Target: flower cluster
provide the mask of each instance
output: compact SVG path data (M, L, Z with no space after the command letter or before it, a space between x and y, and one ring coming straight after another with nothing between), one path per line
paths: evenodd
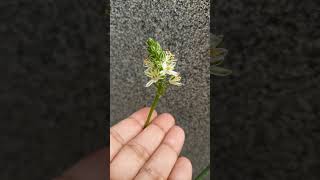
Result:
M150 37L147 42L149 55L148 54L148 58L144 60L144 65L147 69L144 72L146 76L150 78L150 79L146 85L146 88L150 86L154 83L159 83L157 82L165 83L169 82L169 83L174 85L181 86L182 85L181 81L180 83L181 77L179 73L175 71L174 70L177 61L174 56L170 51L163 51L159 43L154 40Z

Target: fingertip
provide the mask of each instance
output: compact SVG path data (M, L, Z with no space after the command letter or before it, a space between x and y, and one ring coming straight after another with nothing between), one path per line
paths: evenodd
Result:
M158 125L160 127L166 132L173 127L175 123L175 119L174 118L171 114L167 113L163 113L156 117L152 123Z
M181 157L177 160L177 163L182 164L186 167L188 167L188 171L189 169L192 173L192 164L190 160L191 159L189 159L186 157L183 156Z
M145 118L146 119L149 113L151 108L149 107L145 107L139 110L139 112L140 110L143 114ZM154 109L152 113L151 119L152 118L153 119L154 118L158 115L157 111Z
M179 137L184 143L185 137L185 133L183 129L179 126L174 126L173 128L173 132L174 130L177 137Z
M144 107L138 111L142 111L146 113L147 114L148 114L151 108L149 107ZM153 115L157 115L157 111L154 109L153 111Z
M179 154L181 150L184 143L185 138L185 134L183 129L181 127L177 126L173 126L169 131L166 136L164 140L164 143L168 144L170 146Z
M147 119L149 112L151 108L149 107L146 107L142 108L139 110L133 113L131 116L132 117L138 120L140 123L141 124L143 125ZM157 118L157 114L156 110L153 110L151 118L151 120L155 118L156 116Z
M175 119L173 115L169 113L162 113L161 116L168 121L172 121L173 123L174 125L175 123Z
M191 162L188 158L184 157L180 157L176 162L176 163L168 179L171 180L191 180L192 178L192 166Z

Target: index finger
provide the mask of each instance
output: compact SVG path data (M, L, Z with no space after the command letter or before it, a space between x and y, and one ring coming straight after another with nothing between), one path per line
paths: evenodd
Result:
M127 118L121 121L112 127L110 129L110 163L114 157L127 142L128 142L143 130L143 127L148 115L150 108L143 108L138 111L134 113ZM155 118L157 116L157 112L153 111L151 118L151 120Z

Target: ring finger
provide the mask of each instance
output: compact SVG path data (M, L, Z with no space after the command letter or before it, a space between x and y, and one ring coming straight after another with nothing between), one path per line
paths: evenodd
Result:
M156 180L157 179L162 180L167 179L170 173L174 166L182 148L184 142L185 136L184 132L180 127L176 126L175 126L170 129L162 143L159 147L144 166L143 166L138 174L135 179L138 180L152 180L152 179Z

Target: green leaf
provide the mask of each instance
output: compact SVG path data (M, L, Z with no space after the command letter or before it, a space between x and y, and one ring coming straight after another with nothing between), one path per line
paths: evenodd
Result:
M216 49L211 49L210 54L212 58L210 59L212 59L211 62L212 63L215 65L223 64L221 63L223 62L225 57L228 54L228 50L223 48L214 48Z
M196 180L202 180L209 174L210 170L210 163L206 168L201 171L199 175L194 179Z
M210 73L217 76L227 76L231 74L232 72L231 70L216 66L215 67L214 65L210 67Z
M210 49L210 56L213 57L226 56L228 52L228 50L223 48L214 48Z
M215 48L221 43L223 39L223 35L216 35L211 33L210 36L210 48Z
M224 61L224 57L220 57L212 59L211 64L216 66L221 65Z

